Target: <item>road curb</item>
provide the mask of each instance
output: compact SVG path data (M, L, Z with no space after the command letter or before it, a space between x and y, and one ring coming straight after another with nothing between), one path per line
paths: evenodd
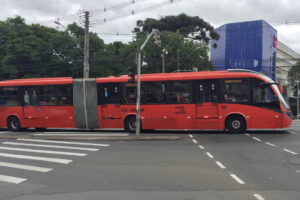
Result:
M32 133L24 135L25 134L17 134L13 135L7 134L2 134L0 135L0 139L9 139L28 138L37 139L58 140L64 140L85 141L99 141L104 140L109 141L107 140L116 141L133 141L154 140L177 140L182 139L182 136L176 136L156 135L142 135L138 137L134 135L124 136L101 136L99 133L99 136L36 136Z
M100 136L92 137L94 136L88 137L54 137L56 136L50 137L37 137L34 136L30 137L26 137L28 138L39 139L56 140L60 140L87 141L99 141L103 140L108 141L140 141L159 140L178 140L183 138L180 136L142 136L138 137L132 136L121 136L123 137L117 136Z

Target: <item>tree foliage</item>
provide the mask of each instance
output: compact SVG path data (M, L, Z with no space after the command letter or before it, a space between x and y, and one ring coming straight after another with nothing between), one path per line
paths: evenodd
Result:
M291 84L294 85L296 80L298 80L299 82L300 78L300 61L298 61L290 70L288 74L288 78Z
M209 32L211 37L215 38L212 27L201 19L197 17L189 17L183 14L179 16L170 16L156 22L148 18L145 22L138 21L138 28L144 26L143 31L136 31L137 35L135 39L127 44L120 42L114 42L107 45L96 33L90 33L90 77L100 77L112 75L116 76L126 74L129 66L136 66L136 53L138 49L146 39L146 31L153 27L163 30L161 33L162 47L156 46L152 38L147 45L143 52L143 64L142 73L156 73L161 72L162 64L162 51L168 52L165 56L166 72L175 72L178 68L181 70L190 70L195 67L201 70L210 70L214 68L209 60L208 62L208 46L207 42L209 38L203 37L202 31ZM68 25L65 31L61 31L36 24L27 25L22 17L18 16L14 18L8 18L4 21L0 21L0 80L19 78L46 77L63 77L67 76L78 77L82 77L84 38L84 29L75 23ZM193 39L185 39L192 33L196 33ZM160 27L156 27L157 22L163 23Z
M194 17L188 16L185 14L181 14L177 16L168 16L164 17L159 20L149 18L144 21L139 20L137 23L137 27L135 28L134 32L141 33L150 33L154 27L155 28L161 31L178 32L186 38L190 38L194 40L201 41L208 43L210 39L219 40L219 35L210 24L206 22L202 19L197 16Z

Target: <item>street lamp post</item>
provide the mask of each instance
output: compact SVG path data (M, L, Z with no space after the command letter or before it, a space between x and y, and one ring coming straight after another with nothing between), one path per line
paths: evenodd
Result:
M165 73L165 60L166 56L168 53L168 51L164 48L163 48L161 56L162 58L162 73Z
M152 32L149 34L144 42L138 50L137 71L137 90L136 115L136 138L139 138L140 134L140 113L141 89L141 82L140 77L141 73L142 57L141 53L147 43L154 33L155 35L155 42L159 47L161 44L159 33L159 30L155 29L152 29Z

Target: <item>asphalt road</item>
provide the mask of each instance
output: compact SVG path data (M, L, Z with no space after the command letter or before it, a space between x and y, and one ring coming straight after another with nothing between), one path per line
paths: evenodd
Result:
M155 199L162 200L168 199L189 200L197 199L212 200L256 200L300 200L300 121L294 121L293 126L283 131L249 131L243 134L230 134L222 132L162 132L158 131L142 134L149 138L145 140L125 140L127 133L112 131L95 131L91 132L51 130L41 134L46 136L34 135L31 131L15 134L0 130L0 140L0 200L80 200L84 199L91 200L101 199L114 200L151 200ZM74 134L106 134L119 139L117 141L112 139L89 141L64 139L47 141L50 137L45 134ZM164 136L163 141L155 136ZM14 137L1 137L9 135ZM176 140L174 136L179 136Z

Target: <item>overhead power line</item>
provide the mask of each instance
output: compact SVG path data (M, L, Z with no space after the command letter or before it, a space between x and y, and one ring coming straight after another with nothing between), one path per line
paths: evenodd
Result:
M111 11L115 11L120 9L128 7L142 2L148 1L150 0L132 0L128 2L127 2L117 5L110 7L105 7L102 9L100 9L90 10L94 13L106 13Z
M100 19L102 20L97 20L95 21L95 25L98 25L103 24L109 21L113 21L118 19L130 16L142 13L156 9L163 7L167 5L179 2L184 0L166 0L160 3L143 8L139 9L134 9L127 13L111 17Z

